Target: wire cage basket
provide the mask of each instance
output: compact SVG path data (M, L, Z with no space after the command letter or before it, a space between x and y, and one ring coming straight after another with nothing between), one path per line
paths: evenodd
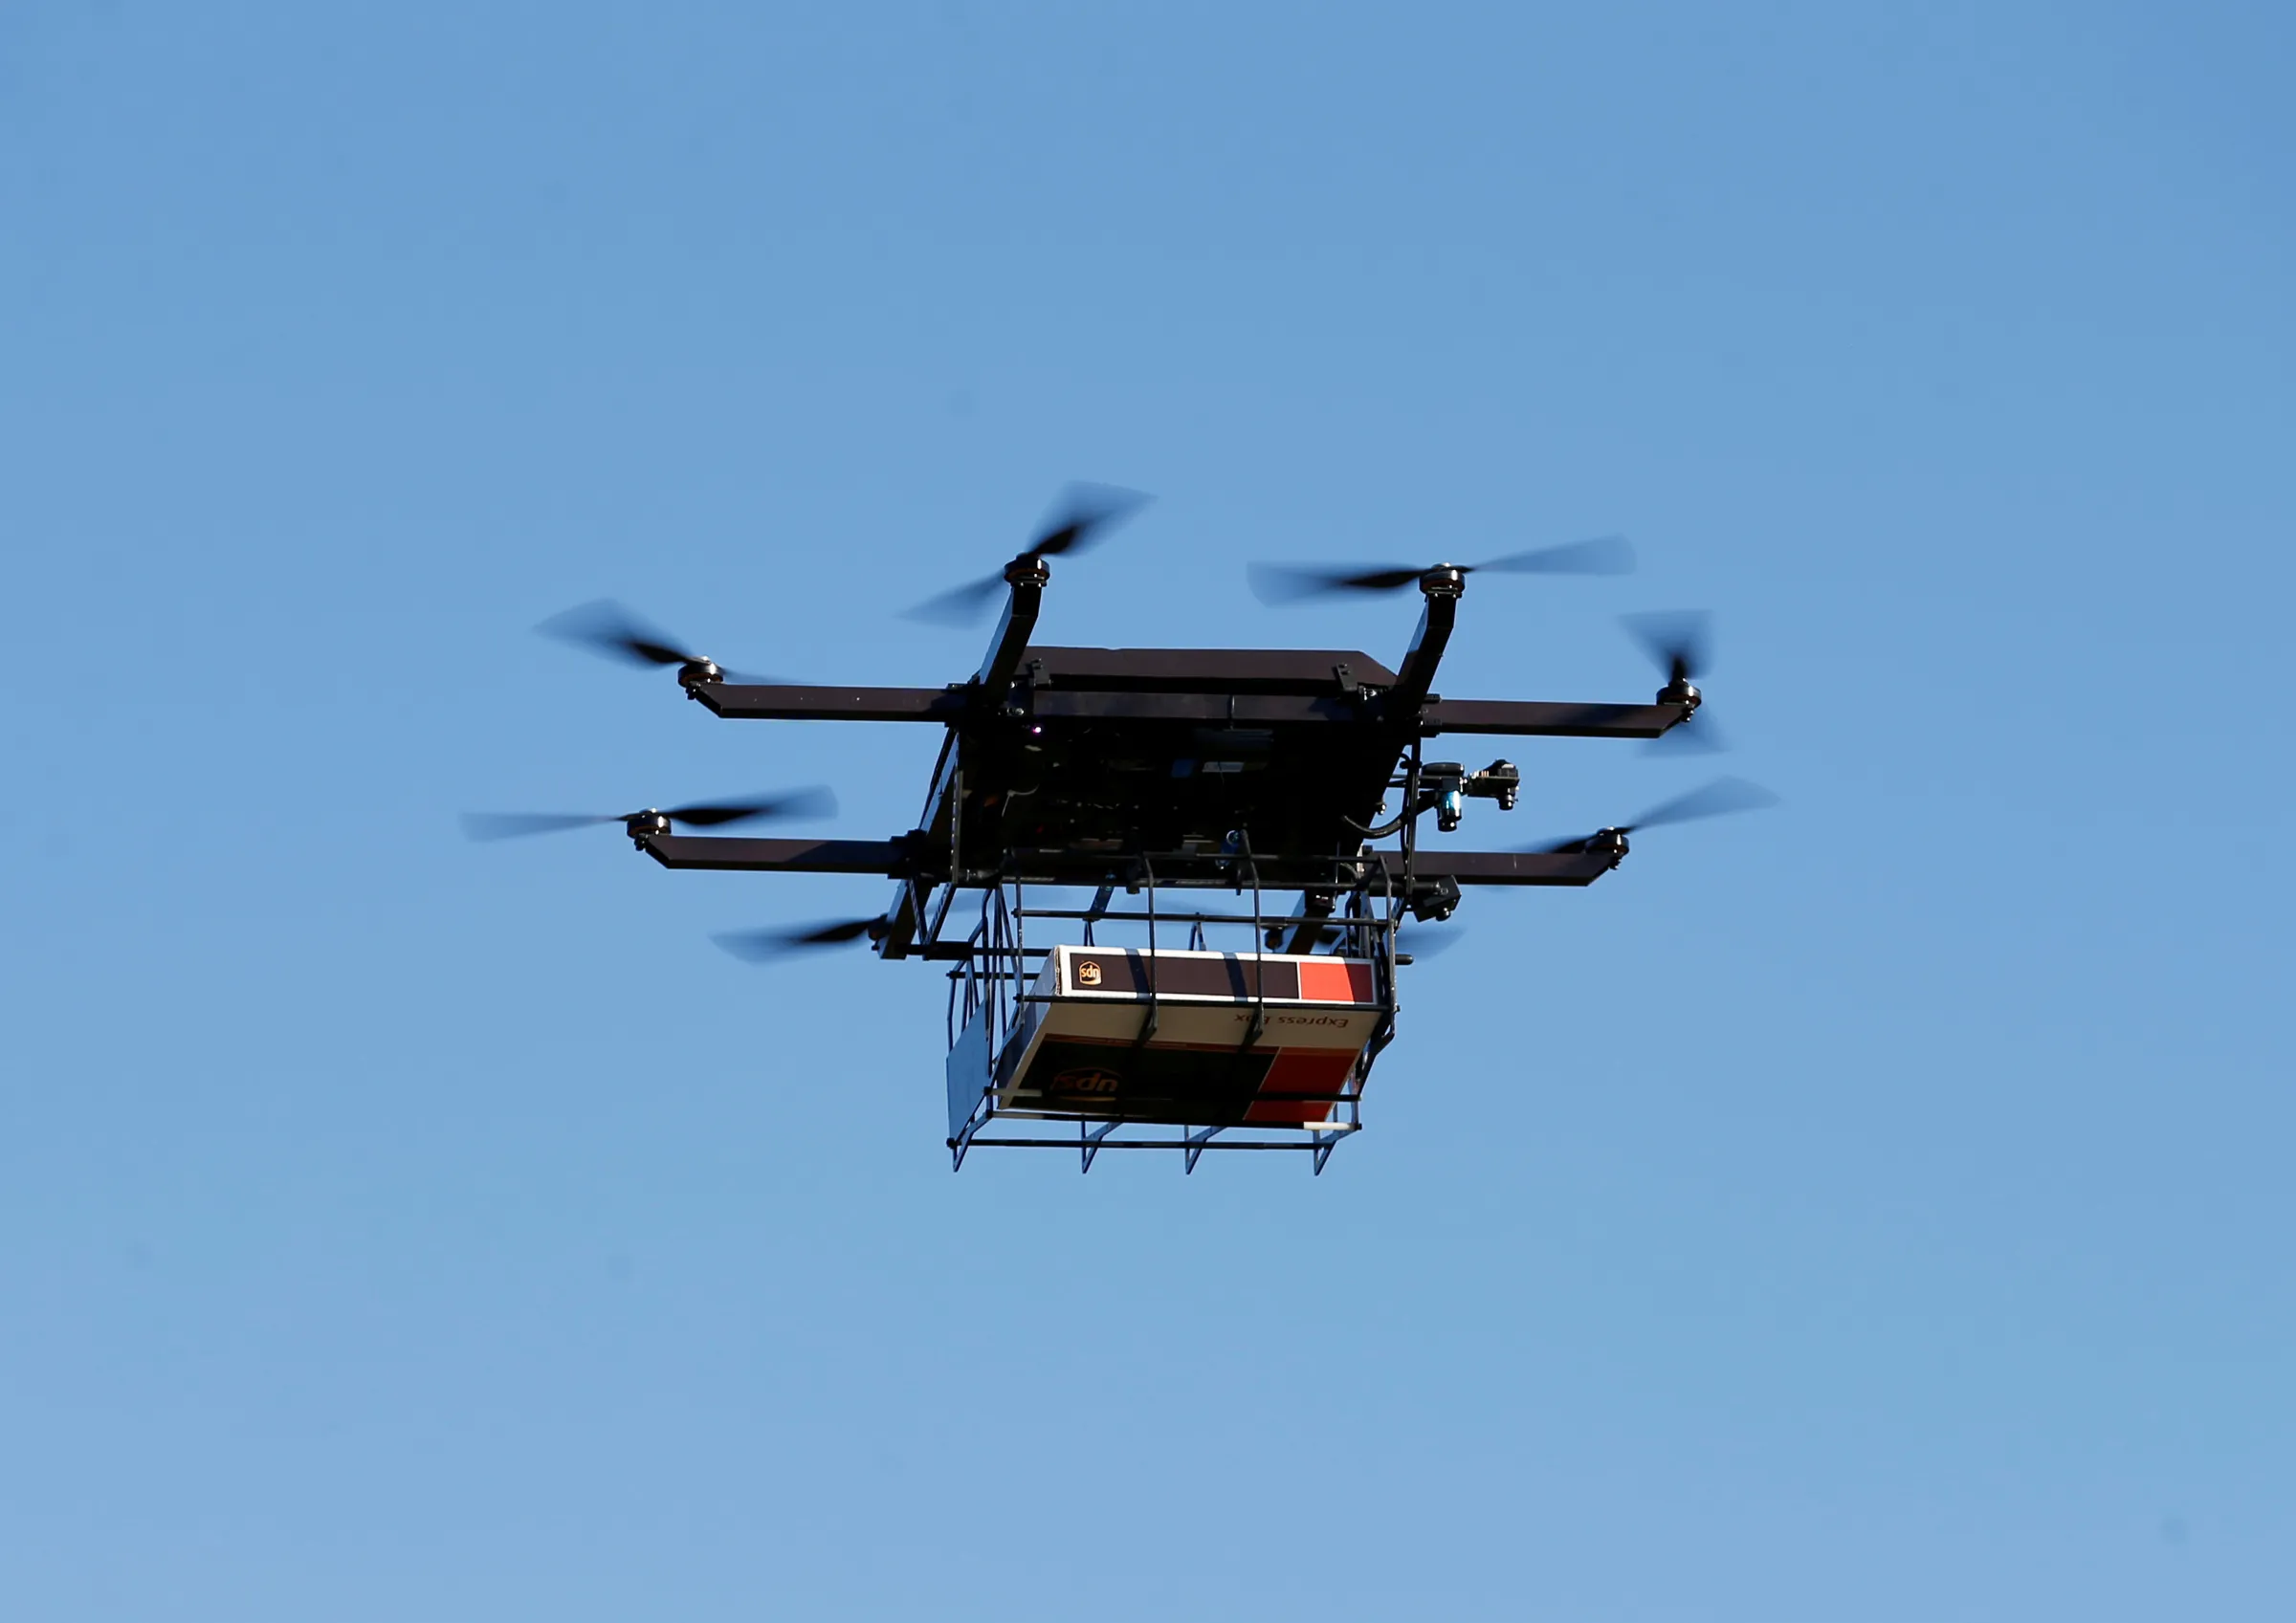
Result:
M1122 884L1105 882L1084 902L1077 891L1007 879L982 891L980 916L948 977L947 1147L958 1169L975 1148L1072 1150L1087 1173L1101 1150L1175 1151L1190 1173L1207 1151L1305 1152L1319 1174L1337 1145L1362 1129L1362 1095L1373 1064L1395 1032L1398 928L1405 915L1404 894L1381 853L1334 862L1333 883L1294 912L1270 913L1246 837L1215 855L1193 850L1135 858ZM1202 905L1214 883L1236 897L1225 908Z

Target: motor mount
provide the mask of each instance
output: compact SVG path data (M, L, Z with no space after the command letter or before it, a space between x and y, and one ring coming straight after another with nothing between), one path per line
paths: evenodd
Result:
M699 685L722 683L725 679L725 672L715 661L702 657L696 657L681 663L676 678L690 699L699 699L695 690Z

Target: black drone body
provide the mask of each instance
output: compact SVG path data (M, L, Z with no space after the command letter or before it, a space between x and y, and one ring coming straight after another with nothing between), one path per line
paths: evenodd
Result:
M1399 924L1448 918L1467 886L1585 887L1620 865L1632 828L1762 804L1766 793L1728 779L1622 825L1539 848L1456 850L1419 843L1423 818L1453 831L1468 799L1514 809L1520 774L1503 758L1479 768L1428 757L1436 740L1557 736L1656 740L1684 728L1700 708L1701 627L1685 616L1633 622L1667 676L1648 704L1445 698L1433 685L1472 573L1624 573L1632 555L1616 539L1546 549L1488 562L1330 573L1263 567L1252 580L1264 600L1416 587L1424 603L1416 634L1393 668L1355 649L1095 648L1034 643L1054 556L1081 550L1142 498L1086 487L1004 570L921 606L918 615L942 619L1004 606L981 666L942 689L836 687L738 677L608 604L575 611L543 628L641 663L673 667L687 696L725 719L918 723L941 729L942 746L916 825L883 839L740 838L675 829L824 809L819 792L613 817L473 820L476 836L620 820L639 849L670 868L877 875L897 887L879 916L719 939L743 956L867 940L878 956L951 963L950 1146L1057 1143L1082 1149L1167 1146L1195 1159L1205 1148L1310 1148L1319 1172L1332 1145L1353 1130L1369 1064L1392 1034ZM1346 1066L1316 1069L1283 1027L1332 1024L1360 1015ZM988 1119L1016 1116L1076 1123L1076 1140L983 1138ZM1027 941L1026 919L1082 923L1083 945ZM1358 976L1316 1019L1321 954ZM1094 932L1146 919L1144 945L1100 949ZM1212 953L1206 928L1247 928L1243 952ZM1250 911L1203 912L1203 892L1250 896ZM1179 1139L1135 1139L1118 1133L1147 1122L1182 1128ZM1182 1019L1215 1021L1212 1042L1173 1036ZM1037 897L1090 889L1091 907L1042 906ZM1297 1143L1245 1142L1250 1128L1294 1130Z

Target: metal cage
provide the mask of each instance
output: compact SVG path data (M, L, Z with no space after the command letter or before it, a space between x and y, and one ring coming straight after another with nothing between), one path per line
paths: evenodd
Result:
M1328 909L1270 914L1247 838L1237 835L1232 849L1143 854L1132 861L1124 885L1103 883L1085 906L1062 905L1062 890L1007 877L982 890L979 918L948 977L947 1144L956 1169L975 1148L1074 1150L1085 1173L1103 1149L1178 1151L1188 1173L1207 1150L1305 1151L1318 1175L1339 1143L1362 1129L1362 1094L1375 1062L1395 1034L1397 932L1406 910L1408 852L1372 852L1335 861ZM1273 950L1285 937L1370 967L1371 1033L1330 1091L1258 1090L1254 1102L1325 1110L1324 1119L1295 1125L1218 1119L1185 1120L1185 1108L1169 1098L1153 1117L1133 1107L1095 1115L1088 1108L1019 1108L999 1096L1034 1010L1101 1000L1041 985L1045 966L1060 946L1126 950L1145 965L1146 987L1126 1005L1139 1009L1135 1052L1155 1042L1170 998L1158 984L1170 964L1176 931L1190 956L1219 952L1211 943L1244 932L1245 946L1232 956L1253 972L1240 976L1248 993L1235 1001L1248 1022L1237 1056L1265 1054L1271 965L1297 961ZM1073 1123L1074 1137L992 1131L992 1123ZM1193 900L1213 883L1230 890L1239 905L1208 910Z

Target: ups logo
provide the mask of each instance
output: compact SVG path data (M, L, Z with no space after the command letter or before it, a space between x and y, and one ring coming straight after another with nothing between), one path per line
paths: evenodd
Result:
M1080 987L1096 987L1102 984L1102 970L1098 961L1088 959L1078 960L1075 967L1076 980Z
M1053 1079L1053 1091L1065 1094L1113 1095L1121 1087L1121 1079L1116 1073L1098 1067L1082 1067L1058 1073Z

